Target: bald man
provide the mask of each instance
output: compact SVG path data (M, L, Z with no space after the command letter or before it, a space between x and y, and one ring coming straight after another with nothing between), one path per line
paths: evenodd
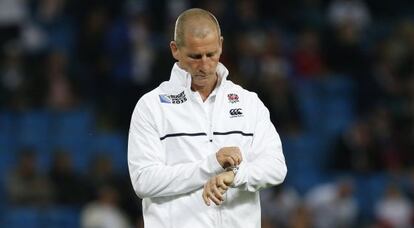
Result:
M174 40L170 44L172 55L177 61L171 71L170 80L162 83L156 88L139 99L132 116L129 134L128 149L128 163L131 180L136 193L142 200L145 227L153 228L168 227L190 228L216 227L259 228L261 219L259 190L282 183L286 175L287 170L279 136L274 126L271 122L268 110L255 93L246 90L227 79L229 73L225 66L219 62L222 51L223 39L218 21L210 12L200 9L188 9L178 17L175 26Z

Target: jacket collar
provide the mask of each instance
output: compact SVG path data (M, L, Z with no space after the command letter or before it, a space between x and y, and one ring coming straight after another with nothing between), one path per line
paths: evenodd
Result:
M178 87L181 87L190 88L191 84L191 75L186 71L178 66L178 63L175 63L172 69L170 79L169 81ZM219 78L220 83L219 87L223 86L223 82L227 77L229 73L228 69L221 63L217 64L217 68L216 72L220 79Z

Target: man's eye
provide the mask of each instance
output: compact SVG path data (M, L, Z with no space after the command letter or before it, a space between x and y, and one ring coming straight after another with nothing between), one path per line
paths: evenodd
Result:
M190 58L195 59L201 59L202 56L200 55L189 55Z

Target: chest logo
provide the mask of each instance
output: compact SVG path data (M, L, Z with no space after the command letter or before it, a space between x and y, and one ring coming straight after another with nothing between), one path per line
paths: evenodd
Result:
M234 109L230 109L229 114L230 114L230 118L238 117L242 117L243 115L242 109L240 108L236 108Z
M238 95L234 93L229 93L231 94L227 94L228 101L231 103L235 103L239 102L239 97Z
M172 95L162 94L159 95L160 101L162 103L175 104L179 104L183 103L187 101L187 99L183 90L182 92L176 95Z

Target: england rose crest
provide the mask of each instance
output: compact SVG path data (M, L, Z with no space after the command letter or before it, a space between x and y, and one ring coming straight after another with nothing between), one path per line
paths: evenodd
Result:
M237 94L231 93L227 95L228 99L229 102L231 103L235 103L239 102L239 96Z

